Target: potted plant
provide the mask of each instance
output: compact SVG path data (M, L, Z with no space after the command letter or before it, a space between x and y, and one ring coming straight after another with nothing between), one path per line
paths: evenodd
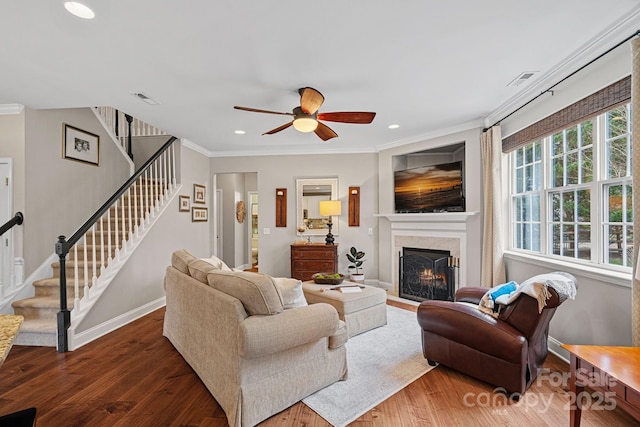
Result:
M357 283L364 283L365 276L363 272L361 273L360 269L364 262L365 253L356 249L355 247L351 247L349 251L346 255L347 259L352 264L348 266L348 270L355 270L355 272L350 274L350 280Z

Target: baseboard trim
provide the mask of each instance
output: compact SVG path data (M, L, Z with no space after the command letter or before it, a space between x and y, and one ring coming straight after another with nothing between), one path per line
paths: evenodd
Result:
M568 363L570 359L570 354L568 351L561 347L562 343L549 335L548 340L548 350L559 358Z
M69 349L74 350L121 327L138 319L166 305L166 296L160 298L114 318L81 332L76 333L69 329Z

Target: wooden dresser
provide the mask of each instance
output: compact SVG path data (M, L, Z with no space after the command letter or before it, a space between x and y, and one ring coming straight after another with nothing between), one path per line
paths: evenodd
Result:
M291 245L291 277L304 281L311 280L311 276L316 273L321 272L336 273L338 266L338 259L337 244L331 245L327 245L323 243L295 243Z

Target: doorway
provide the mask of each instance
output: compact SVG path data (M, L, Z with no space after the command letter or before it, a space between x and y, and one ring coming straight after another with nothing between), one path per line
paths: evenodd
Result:
M247 199L249 202L249 215L250 221L248 221L248 225L249 229L247 234L249 237L249 241L247 246L249 250L248 257L250 261L250 269L258 272L258 238L259 234L258 221L258 193L255 191L249 191L247 194Z

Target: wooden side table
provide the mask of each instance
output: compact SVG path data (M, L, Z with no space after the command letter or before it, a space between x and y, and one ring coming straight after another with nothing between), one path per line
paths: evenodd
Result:
M338 261L337 244L329 245L322 243L295 243L291 245L291 277L304 281L311 280L311 276L316 273L321 272L336 273L338 266Z
M599 346L571 345L564 344L561 346L571 353L570 380L570 390L572 394L570 402L570 426L579 427L583 403L583 398L592 397L584 394L585 386L597 392L604 393L604 396L615 396L615 403L632 416L640 421L640 347ZM593 398L592 402L598 401Z

